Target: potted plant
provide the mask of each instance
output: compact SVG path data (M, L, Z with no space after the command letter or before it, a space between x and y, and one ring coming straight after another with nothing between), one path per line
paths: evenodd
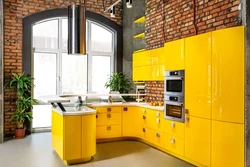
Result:
M31 121L32 117L32 113L30 111L31 108L33 108L33 104L38 102L37 101L37 100L32 98L31 95L31 90L34 85L32 82L34 79L33 77L27 76L26 77L25 72L24 72L20 74L14 73L12 73L10 81L6 83L5 88L5 89L9 89L11 92L15 92L17 95L16 106L16 110L13 116L12 117L12 121L15 121L17 126L16 125L15 134L15 138L23 138L25 137L25 133L24 122L25 120L30 121Z
M123 93L128 93L132 90L134 89L133 84L130 78L126 75L122 73L114 72L116 73L114 73L110 76L105 84L106 89L107 88L110 88L110 91L118 91L122 94ZM126 101L131 99L129 98L131 97L127 97L123 96L123 97Z

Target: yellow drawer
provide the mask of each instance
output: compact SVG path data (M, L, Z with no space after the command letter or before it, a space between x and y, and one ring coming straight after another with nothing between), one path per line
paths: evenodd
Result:
M184 156L184 140L173 136L167 135L169 134L164 134L164 148L170 151L180 155Z
M158 131L163 132L163 119L158 117L148 115L144 114L143 113L141 120L141 125L148 128Z
M164 112L162 111L149 109L147 108L142 108L141 111L142 113L148 115L157 117L164 118Z
M96 138L99 139L104 138L108 138L121 137L121 125L112 125L110 126L97 126L96 131Z
M142 139L146 141L154 144L158 146L163 147L163 134L160 132L150 129L143 127L142 126L141 137Z
M97 113L104 113L109 112L107 113L111 112L112 113L117 112L121 112L121 107L97 107L95 108L97 111Z
M172 136L178 137L179 138L184 139L184 123L177 122L169 120L163 119L163 132L168 134Z
M121 113L100 113L102 114L97 114L96 117L96 124L97 126L102 125L120 125L121 123Z

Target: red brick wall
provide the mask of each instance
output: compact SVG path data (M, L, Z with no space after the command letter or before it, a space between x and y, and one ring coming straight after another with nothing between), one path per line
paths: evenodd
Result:
M70 0L4 0L4 65L4 70L5 76L14 72L17 73L21 73L22 71L22 19L27 16L42 11L55 8L66 8L69 4ZM10 119L13 114L15 110L15 106L16 94L5 91L5 101L4 114L5 112L4 132L5 136L9 134L13 134L15 127L15 123L11 123ZM110 14L107 12L104 13L103 4L103 0L86 0L86 9L93 12L104 15L105 17L109 18L117 23L121 25L122 23L122 3L119 3L116 7L116 18L110 18ZM105 0L104 2L105 8L110 6L110 0ZM9 79L5 77L5 83ZM113 3L117 0L112 0L111 3ZM83 2L83 0L80 1Z
M146 0L146 8L145 12L146 18L145 29L146 49L151 49L161 47L163 47L164 43L175 40L219 29L231 27L241 25L241 21L238 17L240 13L238 9L238 5L240 4L240 0ZM146 89L151 91L147 96L147 101L153 100L157 100L157 98L161 98L163 95L163 91L159 92L154 90L155 88L154 82L146 82ZM164 84L163 82L159 82L156 86Z

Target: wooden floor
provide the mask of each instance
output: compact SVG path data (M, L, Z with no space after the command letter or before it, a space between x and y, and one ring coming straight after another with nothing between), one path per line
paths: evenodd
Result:
M121 141L117 142L113 142L97 144L97 153L90 162L83 164L75 165L71 165L78 167L193 167L193 166L183 161L164 153L145 144L140 142L134 141ZM24 139L18 140L11 140L4 143L0 145L0 167L63 167L65 166L61 160L53 150L51 146L51 133L37 133L31 135Z

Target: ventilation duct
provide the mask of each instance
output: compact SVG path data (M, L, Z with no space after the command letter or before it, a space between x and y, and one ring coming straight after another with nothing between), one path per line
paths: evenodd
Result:
M85 7L81 5L74 5L76 4L68 6L68 54L73 55L86 55L86 22Z

